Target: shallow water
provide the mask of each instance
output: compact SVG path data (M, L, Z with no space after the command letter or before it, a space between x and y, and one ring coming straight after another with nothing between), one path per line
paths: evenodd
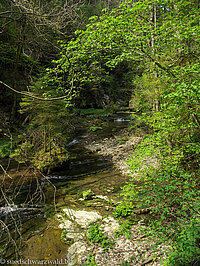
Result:
M53 219L44 217L51 216L58 211L60 207L80 207L80 203L78 199L84 191L91 189L97 195L107 195L112 196L120 191L120 187L124 185L128 178L121 175L117 170L113 168L111 161L107 158L90 152L83 147L82 142L86 135L95 133L98 138L112 137L121 129L126 127L131 119L120 117L106 125L101 131L85 133L84 131L78 133L67 145L70 152L73 157L67 165L61 169L55 171L49 175L39 179L33 179L31 184L23 184L15 199L15 205L11 206L7 205L0 208L0 214L7 214L8 219L9 215L15 217L19 222L19 227L22 232L20 236L16 233L14 228L9 229L17 235L17 245L22 246L18 240L21 237L25 239L26 246L20 252L23 258L36 259L64 259L66 254L65 251L68 247L68 243L63 243L60 238L62 231L58 229L57 224ZM14 247L11 242L8 246L10 247L4 255L7 258L15 258ZM95 209L104 215L110 211L96 205ZM36 195L31 205L28 194L32 197L32 194ZM92 204L84 207L91 208L95 208ZM23 206L23 202L29 202L29 205ZM38 228L33 230L37 224ZM11 166L14 167L14 162Z

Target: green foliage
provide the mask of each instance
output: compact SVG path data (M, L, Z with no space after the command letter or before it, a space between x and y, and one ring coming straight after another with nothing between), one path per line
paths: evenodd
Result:
M180 0L176 0L175 6L171 1L155 1L148 0L144 1L137 1L133 4L128 2L123 3L117 8L111 11L105 10L100 17L95 16L91 18L85 30L77 30L75 38L67 42L60 42L62 51L59 59L53 62L57 65L53 70L49 69L48 73L53 83L58 85L64 91L71 89L75 91L75 95L79 97L83 95L96 101L104 94L111 96L115 95L114 101L118 101L118 89L122 95L129 95L124 89L132 81L131 87L136 87L133 94L132 104L136 110L145 111L158 110L160 106L160 98L162 93L170 83L174 83L178 86L182 87L183 83L192 87L197 84L190 83L186 75L193 64L198 64L199 31L198 22L198 15L199 11L195 3L185 4ZM123 75L127 71L130 75L121 80L118 77Z
M32 129L29 129L27 134L28 135L24 134L23 138L19 137L18 142L18 148L16 148L11 156L21 163L26 162L31 162L35 167L44 172L49 172L50 170L66 161L69 157L69 155L65 148L61 147L59 142L63 141L62 140L59 135L53 135L53 133L46 132L45 128L45 132L39 129L36 135L34 134L37 132L33 132Z
M128 220L122 221L120 222L119 229L116 231L114 236L117 237L120 235L124 235L127 239L130 239L131 237L131 231L130 231L132 227L133 223L131 220L127 219Z
M194 265L198 265L200 261L200 249L199 245L200 239L199 237L200 233L200 225L199 227L200 222L200 218L198 217L199 218L194 218L189 220L189 222L185 221L184 222L184 227L183 227L179 230L179 234L176 242L174 251L171 253L169 258L165 261L165 265L188 265L192 262Z
M109 248L113 248L114 242L113 240L105 236L103 240L102 241L101 246L103 249L105 253Z
M89 130L94 132L98 130L102 130L102 127L100 126L96 126L94 125L90 127Z
M67 234L67 230L65 229L63 229L61 235L61 239L65 239Z
M92 197L94 194L90 188L89 190L87 190L82 192L83 198L84 200L92 198Z
M118 138L118 140L119 144L123 144L126 143L127 139L128 141L127 137L120 137L122 138Z
M102 241L104 237L103 238L103 233L98 224L93 224L95 225L91 225L88 230L88 239L93 243L95 243L102 242Z
M18 137L18 147L13 155L19 162L27 161L32 162L34 166L43 171L47 172L56 166L61 164L69 158L69 155L64 144L67 142L70 131L70 115L66 107L66 102L63 100L57 101L43 102L30 98L23 98L21 104L21 113L25 115L29 118L29 124L26 129L26 133L24 133ZM42 77L32 84L32 89L42 97L55 97L59 95L59 91L54 88L49 89L46 76Z
M130 104L141 115L137 119L137 126L147 125L153 135L147 135L135 150L128 162L131 171L130 182L123 187L124 200L116 208L114 217L125 217L131 214L134 208L132 202L137 202L137 208L152 208L152 219L150 223L151 233L161 241L170 240L174 249L169 258L167 263L173 265L185 265L199 260L199 194L200 132L200 85L200 78L199 47L200 43L199 10L198 1L184 1L180 0L168 1L137 0L139 1L126 1L117 8L112 10L103 10L101 17L93 16L85 30L77 30L72 40L60 42L61 50L60 57L53 61L55 67L47 69L45 74L34 83L32 88L35 93L43 97L59 96L64 94L69 96L67 100L55 103L42 103L28 99L23 100L22 105L23 111L30 116L30 123L26 136L22 137L19 143L21 147L16 152L18 156L31 161L40 168L53 163L49 159L53 152L53 161L59 156L63 160L63 145L67 137L64 134L65 129L70 127L70 115L65 108L73 105L76 99L77 106L86 106L91 100L97 102L103 99L101 104L104 108L110 104L110 109L114 111L121 96L126 98L132 88L132 96ZM89 228L88 237L92 242L99 243L106 249L110 244L110 239L103 235L99 225L94 225ZM6 52L6 46L1 42L0 49L4 63L9 62L7 53L13 53L11 46ZM93 125L90 130L95 131L101 127ZM105 99L112 98L112 102ZM127 232L126 225L123 230Z
M17 49L14 45L8 42L4 42L0 41L0 54L1 62L4 66L8 66L13 67L16 61L16 57ZM29 70L32 68L34 68L38 70L40 69L41 70L39 62L35 60L31 57L24 54L20 54L19 62L18 63L18 67L24 69Z
M128 163L133 173L137 173L138 183L135 176L132 177L129 184L125 185L123 189L125 198L133 201L137 201L139 208L151 207L152 219L149 224L152 234L162 242L171 240L174 250L169 257L165 265L185 265L193 260L198 261L200 250L198 242L199 240L199 209L200 205L199 200L200 192L198 184L199 178L199 172L190 172L183 167L184 153L180 150L175 150L168 146L164 139L157 133L152 136L147 136L140 145L139 144Z
M159 106L159 99L161 94L166 88L166 81L165 77L161 76L162 77L156 77L155 75L155 71L154 73L151 69L148 73L144 72L143 72L142 76L136 76L133 82L134 87L135 85L134 93L131 100L130 101L131 106L138 112L146 113L152 110L158 110Z
M132 265L130 263L126 261L121 261L123 262L119 265L122 266L127 266Z
M13 148L10 140L9 139L1 138L0 139L0 156L1 158L10 156L13 151Z
M95 260L94 256L90 255L89 254L87 260L82 264L85 266L97 266L96 262L95 264Z
M100 227L100 225L96 224L92 225L91 225L88 230L88 239L93 243L100 243L104 251L106 251L109 249L107 248L112 248L114 243L112 239L109 238L105 235L103 233Z
M89 108L85 109L75 109L74 107L73 112L74 110L75 114L77 113L84 116L86 115L90 117L90 118L93 117L106 117L111 115L111 114L108 110L102 109Z
M131 204L133 203L128 201L124 201L120 203L119 203L116 208L114 213L114 217L124 217L129 216L132 212L134 208L133 204Z
M0 56L3 64L7 65L8 64L13 64L15 60L16 54L16 49L12 46L8 44L10 43L6 43L0 42Z

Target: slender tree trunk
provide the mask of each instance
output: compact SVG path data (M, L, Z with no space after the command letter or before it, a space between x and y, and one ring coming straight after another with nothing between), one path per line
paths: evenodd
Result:
M49 129L49 145L50 157L51 155L51 129Z
M22 50L24 43L25 38L24 37L24 32L26 23L26 19L23 15L21 19L20 26L19 35L17 48L15 61L14 70L14 86L15 90L17 87L18 69L20 58L22 51ZM11 120L15 120L14 119L16 115L17 109L17 97L15 93L13 96L13 104L11 112Z
M156 18L157 14L157 8L155 3L153 6L153 10L151 16L151 20L153 24L152 30L155 31L157 26L157 16ZM155 54L155 33L154 31L151 35L151 42L152 52L154 56Z
M44 130L43 135L44 139L43 137L44 145L44 152L46 152L46 148L47 140L46 141L47 135L46 131L46 127L44 124Z

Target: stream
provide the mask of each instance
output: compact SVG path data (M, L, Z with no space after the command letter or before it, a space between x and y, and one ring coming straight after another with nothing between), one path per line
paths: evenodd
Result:
M79 199L84 191L91 190L94 194L103 197L112 197L120 191L120 187L124 185L127 180L127 177L122 176L119 171L114 168L110 159L102 156L85 148L83 143L91 142L93 138L100 139L110 138L114 136L122 129L126 127L131 120L127 117L119 117L111 121L100 130L93 132L89 132L85 130L79 131L67 145L71 158L69 162L61 168L56 169L49 175L38 178L30 176L31 182L25 183L18 182L15 188L9 187L7 191L9 198L9 193L15 196L12 204L1 203L0 211L1 229L0 227L1 240L0 247L1 253L4 259L13 259L21 256L25 259L46 259L50 260L57 259L62 259L66 257L66 250L70 244L60 240L61 236L62 230L58 228L58 223L53 217L62 207L79 208L85 208L91 210L96 210L102 215L107 215L113 211L112 207L102 205L101 203L93 202L83 204ZM10 164L11 172L16 170L16 165L12 160ZM5 166L7 161L0 162ZM20 248L16 253L16 245ZM21 167L25 170L27 166ZM15 180L19 180L18 176Z

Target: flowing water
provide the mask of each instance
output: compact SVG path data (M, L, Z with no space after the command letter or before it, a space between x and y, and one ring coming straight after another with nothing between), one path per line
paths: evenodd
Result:
M16 249L14 241L21 247L20 253L24 258L39 259L61 259L65 257L67 248L70 243L64 243L60 240L61 232L58 228L58 223L50 217L62 207L69 207L80 208L81 204L78 199L82 194L82 192L91 189L95 195L108 196L112 196L120 191L120 187L127 181L126 177L120 175L118 171L114 169L110 160L90 151L86 150L83 145L85 138L90 139L90 134L97 134L96 138L109 138L115 135L121 129L126 127L131 119L120 117L115 119L101 130L91 133L81 131L66 145L71 155L71 160L65 165L51 173L51 175L31 179L31 182L23 183L19 182L14 189L10 187L7 190L8 195L15 193L13 204L1 204L0 210L1 228L1 245L8 251L2 253L5 259L14 258ZM112 208L106 210L100 205L92 202L84 206L86 208L95 209L104 214L112 212ZM12 160L10 167L14 172L16 165ZM6 163L4 160L3 164L5 167ZM10 236L15 235L13 238Z

